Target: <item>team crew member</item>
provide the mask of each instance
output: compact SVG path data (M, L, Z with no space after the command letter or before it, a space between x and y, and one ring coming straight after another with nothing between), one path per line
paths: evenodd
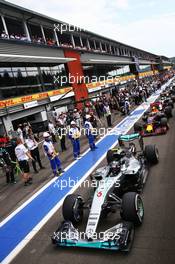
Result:
M92 151L94 151L97 147L95 145L95 141L94 143L95 139L95 136L94 138L93 131L94 129L90 121L91 116L90 115L86 115L86 120L84 125L86 130L86 135L88 139L89 143L89 145Z
M130 105L129 100L130 99L126 98L124 104L124 109L125 115L129 115L130 111Z
M112 126L111 119L111 111L109 106L108 103L105 103L104 106L104 113L106 117L108 127L111 127Z
M27 185L32 183L32 179L29 175L29 170L30 172L29 166L29 162L28 164L29 157L32 161L33 159L28 150L24 145L22 142L22 141L19 137L17 140L17 145L15 149L15 153L18 161L19 162L19 166L22 172L22 176L24 180L24 186L28 186Z
M0 138L0 165L4 170L4 171L6 174L6 182L9 183L16 183L15 177L14 174L14 170L16 162L16 157L15 153L16 141L12 140L11 140L7 137L3 136L5 137Z
M51 134L53 143L54 143L58 142L56 140L56 132L55 127L52 121L50 119L48 124L49 132Z
M63 153L66 149L67 150L65 142L66 138L66 130L65 126L59 123L57 123L56 126L56 134L57 134L60 141L61 149Z
M44 168L41 162L40 155L38 147L38 143L33 135L30 133L25 141L26 144L28 149L29 149L30 153L33 158L32 163L33 168L36 174L37 172L38 174L38 171L36 167L36 161L38 162L40 169L44 169Z
M23 127L21 123L20 125L19 123L17 131L19 139L20 138L22 142L23 144L24 142L23 131Z
M73 151L74 159L80 159L80 132L77 126L75 121L71 121L71 127L69 131L69 137L71 140L73 148Z
M12 161L9 154L6 150L4 146L3 148L0 148L0 168L1 166L4 170L6 174L6 182L9 183L16 183L16 181L14 175L14 171Z
M45 153L47 156L50 162L51 166L54 176L59 176L61 175L63 171L61 167L61 163L60 160L51 140L50 139L50 134L48 132L44 132L43 134L44 140L43 146Z

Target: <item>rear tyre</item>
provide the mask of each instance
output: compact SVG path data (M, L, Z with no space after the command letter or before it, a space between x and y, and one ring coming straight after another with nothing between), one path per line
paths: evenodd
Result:
M168 118L172 117L172 107L171 106L167 106L167 108L166 106L164 111L167 117Z
M113 161L114 161L114 154L112 150L108 150L106 157L107 161L108 165L109 164Z
M172 100L169 100L168 105L168 106L172 107L172 110L174 108L174 104Z
M145 123L147 121L148 117L149 116L145 114L146 115L143 115L142 119Z
M158 163L159 159L159 153L157 147L154 145L146 145L145 148L144 152L146 159L148 162L148 163L153 164L154 164Z
M173 95L172 94L171 98L174 103L175 101L175 96Z
M121 216L123 220L132 222L133 223L136 225L141 225L143 221L144 215L144 208L142 200L139 194L138 194L134 192L128 192L123 195L122 199Z
M168 121L166 117L163 117L163 119L162 117L160 121L161 127L167 127Z
M74 224L76 224L82 221L83 217L83 198L79 195L73 194L69 194L65 199L63 203L62 212L63 216L66 221L70 221Z

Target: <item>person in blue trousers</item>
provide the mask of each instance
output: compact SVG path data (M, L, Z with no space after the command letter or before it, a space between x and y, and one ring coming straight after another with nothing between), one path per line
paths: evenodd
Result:
M91 116L90 115L86 115L86 120L84 126L86 130L86 135L88 139L89 143L89 144L91 151L93 151L97 148L95 144L95 136L93 135L93 131L94 129L90 121Z
M71 127L69 131L69 137L72 143L73 149L73 155L75 160L82 158L80 156L80 132L77 126L76 125L75 121L72 121L71 123Z
M64 172L61 167L61 162L58 156L58 153L57 153L51 140L50 139L50 134L48 132L44 132L43 134L44 140L43 146L45 154L46 154L50 162L50 163L54 176L59 176Z

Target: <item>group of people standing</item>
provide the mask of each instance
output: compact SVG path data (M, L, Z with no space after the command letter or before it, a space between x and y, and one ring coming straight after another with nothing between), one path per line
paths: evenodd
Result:
M64 172L61 163L58 151L57 152L55 143L61 142L60 143L62 153L67 150L66 141L69 139L71 143L72 147L73 156L75 160L81 159L81 148L80 143L82 134L82 130L85 131L85 137L87 138L91 152L97 149L95 142L98 133L96 129L99 122L102 126L102 122L106 119L107 128L112 126L112 114L115 109L125 115L129 114L132 106L137 105L147 100L148 96L160 88L162 81L158 78L150 78L148 79L136 80L135 82L120 89L114 88L112 92L100 96L94 101L87 102L82 110L75 109L70 110L66 113L54 114L52 120L48 120L48 131L43 133L43 138L42 148L46 157L48 158L54 176L59 176ZM0 149L0 166L6 168L6 174L7 182L15 183L14 169L18 163L24 182L25 187L33 182L30 173L29 159L31 162L35 173L36 173L45 168L41 160L39 147L39 143L41 143L41 138L35 136L29 123L22 124L19 124L16 132L17 135L15 143L11 140L6 142Z
M45 132L43 133L44 141L43 146L45 153L48 158L50 162L51 168L53 172L54 176L59 176L64 172L61 166L61 162L59 157L59 153L55 150L53 139L53 131L54 126L50 126L51 130L50 129L51 133ZM72 120L70 124L70 126L67 135L65 134L65 129L63 133L65 138L67 136L71 141L73 152L74 159L77 160L81 158L80 151L80 144L81 128L77 126L76 122ZM88 139L90 149L93 151L97 148L95 144L95 136L93 132L93 127L90 121L91 116L90 115L86 115L86 120L84 124L84 127L86 132L86 136ZM52 124L52 122L49 123ZM55 139L55 134L54 137Z

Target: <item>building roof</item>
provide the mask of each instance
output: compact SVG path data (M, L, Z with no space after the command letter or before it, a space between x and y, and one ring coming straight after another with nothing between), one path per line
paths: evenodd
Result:
M17 5L4 0L0 0L0 6L2 6L7 9L14 10L19 12L19 11L23 14L28 15L31 19L38 18L46 21L52 24L54 23L59 24L63 24L73 26L68 23L62 21L54 18L48 17L50 16L44 15L39 13L28 9ZM105 41L116 43L116 44L124 46L127 48L135 49L135 50L146 53L150 55L158 57L158 55L145 51L140 49L120 42L116 40L111 39L97 34L89 31L88 30L84 30L84 31L78 33L84 34L83 33L83 32L87 35L91 36L94 38L100 38L104 40Z

